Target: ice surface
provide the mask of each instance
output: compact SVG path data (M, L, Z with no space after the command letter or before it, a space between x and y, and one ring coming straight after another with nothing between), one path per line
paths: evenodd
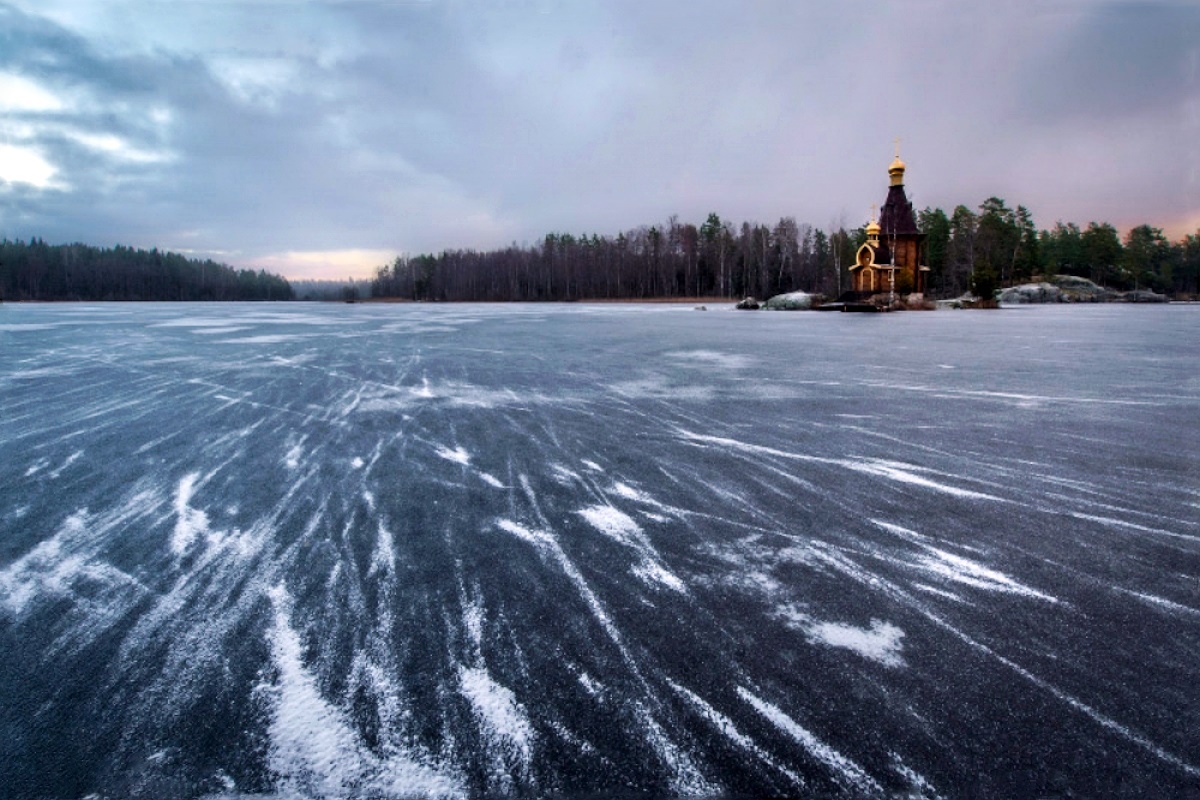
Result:
M816 759L834 772L836 780L858 796L882 796L883 788L857 764L822 741L776 706L758 697L746 688L739 686L737 690L742 699L782 731L798 742Z
M733 721L694 693L672 681L668 681L668 685L696 708L720 733L770 767L786 776L794 787L804 787L805 781L797 773L782 765L749 737L740 732Z
M344 712L324 699L314 676L303 666L301 640L287 619L291 598L282 586L275 586L269 592L274 609L274 626L270 633L271 653L278 676L277 682L266 690L273 695L274 708L269 729L270 740L269 763L282 789L301 796L341 797L365 790L387 797L420 797L443 798L464 796L461 779L441 772L406 753L393 753L390 758L381 759L365 747Z
M634 550L641 560L631 569L634 574L651 584L659 584L677 592L686 593L685 583L662 564L659 555L639 525L628 515L612 506L604 505L593 505L579 510L579 514L593 527L618 542Z
M810 315L703 314L659 305L5 304L0 312L0 732L0 781L23 797L322 797L667 796L964 797L1188 796L1200 779L1200 661L1199 469L1200 318L1187 307L1042 307L980 314Z

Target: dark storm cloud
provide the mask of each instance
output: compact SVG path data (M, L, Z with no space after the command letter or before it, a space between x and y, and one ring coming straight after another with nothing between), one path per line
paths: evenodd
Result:
M79 224L83 207L100 222L127 215L135 232L144 217L147 232L167 222L166 235L195 226L233 231L233 225L251 229L270 246L281 247L317 223L352 225L359 216L353 209L380 179L396 177L386 164L369 163L357 168L338 159L348 152L367 153L380 142L355 141L356 115L387 114L391 103L360 104L361 99L338 86L339 75L320 76L321 68L302 58L287 58L299 87L315 79L326 79L326 92L315 94L282 86L277 98L239 96L214 76L212 67L196 57L178 57L162 51L136 55L116 55L41 19L8 8L4 13L4 68L25 76L66 98L64 111L10 114L9 123L26 123L21 142L38 147L70 182L68 187L52 187L34 199L28 190L21 193L20 216L66 235ZM113 152L97 151L95 140L102 136L119 137L122 147ZM103 234L88 228L85 218L81 236Z
M806 3L369 3L85 4L50 0L36 6L0 7L0 72L25 78L57 97L57 107L12 108L3 119L3 145L39 155L57 171L45 186L0 182L0 234L146 245L221 254L234 263L286 263L291 252L414 251L535 241L550 230L608 233L678 215L697 222L713 209L726 218L773 222L785 214L818 225L859 224L883 195L892 137L900 135L917 205L975 205L992 194L1029 206L1044 227L1056 218L1166 224L1198 212L1195 170L1197 48L1191 41L1199 12L1184 4L1029 3L982 8L952 3L818 5Z
M1058 47L1022 62L1022 102L1014 109L1030 120L1053 120L1066 116L1079 116L1102 124L1120 118L1175 112L1183 98L1200 96L1194 72L1200 26L1200 4L1132 4L1107 7L1103 13L1080 15L1078 24L1067 29ZM1052 12L1041 12L1052 18Z

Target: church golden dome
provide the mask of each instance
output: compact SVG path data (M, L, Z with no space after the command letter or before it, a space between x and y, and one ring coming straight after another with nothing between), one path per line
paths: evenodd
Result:
M877 220L873 218L866 227L866 232L869 237L877 237L881 229L880 225Z
M891 185L903 185L903 178L906 167L905 163L897 155L888 168L888 173L891 179Z

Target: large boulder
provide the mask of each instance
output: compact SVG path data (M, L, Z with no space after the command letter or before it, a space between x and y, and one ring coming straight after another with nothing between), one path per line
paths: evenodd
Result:
M905 307L910 310L933 310L937 306L932 302L926 300L924 293L913 292L905 296L903 300Z
M1124 293L1118 297L1125 302L1140 303L1163 303L1168 302L1168 298L1164 294L1159 294L1149 290L1137 290Z
M978 298L968 292L956 298L941 299L936 301L936 308L941 309L961 309L973 307L974 304L978 302Z
M765 304L765 308L771 310L809 310L820 303L820 296L803 292L792 292L774 296L768 299Z
M761 306L759 302L753 297L746 297L736 304L735 308L739 310L758 310Z
M1024 284L1007 288L1000 292L998 299L1001 304L1057 303L1063 301L1063 292L1056 286L1047 282Z
M1071 275L1060 275L1050 279L1061 291L1065 302L1107 302L1115 298L1115 294L1108 290L1083 277Z

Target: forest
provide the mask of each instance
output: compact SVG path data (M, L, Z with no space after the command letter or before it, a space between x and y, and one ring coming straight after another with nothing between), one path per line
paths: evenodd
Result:
M849 272L856 250L865 240L865 229L836 225L826 230L785 217L772 226L748 222L737 225L712 213L700 227L672 216L665 224L641 227L611 236L552 233L534 245L516 245L490 251L452 249L433 255L401 256L378 269L370 289L373 297L419 300L502 301L768 297L785 292L804 291L835 297L850 287ZM1122 238L1112 224L1092 222L1083 230L1075 223L1058 222L1050 229L1038 230L1028 209L991 196L975 210L960 204L949 214L939 208L927 208L918 213L918 225L926 236L923 263L931 268L929 285L931 297L956 297L976 286L1001 287L1060 274L1079 275L1116 290L1149 289L1180 298L1196 296L1200 288L1200 231L1173 244L1159 228L1140 224Z
M448 249L440 253L400 257L378 269L371 282L301 281L295 287L278 275L165 252L124 247L100 248L81 244L49 245L41 240L0 240L0 300L355 300L368 293L375 298L446 301L544 301L767 297L796 290L836 297L850 286L849 270L858 247L865 241L865 229L838 225L823 229L785 217L772 226L748 222L737 225L711 213L702 225L681 222L675 215L662 225L644 226L611 236L552 233L533 245L514 245L491 251ZM1143 223L1121 236L1110 223L1057 223L1051 228L1038 230L1028 209L991 196L975 210L960 204L949 214L939 208L926 208L917 214L918 226L926 236L922 260L931 269L928 286L931 298L957 297L974 288L977 293L1055 275L1078 275L1115 290L1148 289L1181 299L1200 296L1200 231L1171 243L1160 229Z
M56 301L65 300L118 301L291 300L295 295L285 278L262 271L235 268L209 260L196 260L174 253L125 247L101 248L80 244L50 245L35 237L28 242L0 239L0 300Z

